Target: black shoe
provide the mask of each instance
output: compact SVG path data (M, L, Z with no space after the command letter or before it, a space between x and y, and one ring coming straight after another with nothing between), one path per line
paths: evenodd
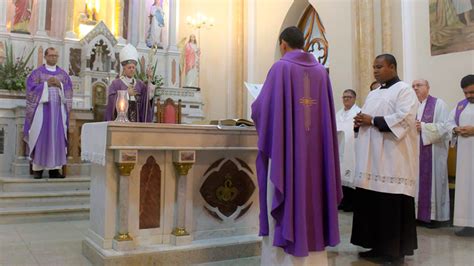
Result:
M55 169L56 170L49 170L49 178L54 179L60 179L65 178L65 176L60 174L59 170Z
M384 257L384 261L383 261L382 265L404 265L405 260L405 256L397 257L387 256L389 257Z
M364 258L376 258L381 256L381 254L380 254L374 249L371 250L363 252L360 252L358 253L359 257Z
M42 178L43 170L39 170L41 171L33 171L33 175L34 179L40 179Z
M472 227L464 227L464 228L456 232L455 233L456 236L465 237L474 237L474 228Z

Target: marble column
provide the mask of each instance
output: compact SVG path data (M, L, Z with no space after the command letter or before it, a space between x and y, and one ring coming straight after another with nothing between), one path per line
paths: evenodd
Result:
M178 27L179 5L179 0L170 0L169 5L169 19L168 30L169 34L168 41L168 50L172 50L174 51L178 50L177 45L177 37L178 39L177 32Z
M359 104L362 104L370 91L369 86L374 80L372 68L373 62L375 56L374 21L374 0L356 0L356 5L357 15L356 32L358 32L358 72L359 76L358 93L361 97L358 96Z
M129 202L129 178L135 164L133 163L118 163L117 161L116 165L118 169L120 174L119 187L119 192L118 199L119 197L118 223L116 236L113 239L119 242L127 241L131 241L134 239L129 235L128 226ZM114 249L119 249L118 247Z
M392 20L391 11L391 0L381 0L381 7L382 29L382 52L385 53L392 53L392 23L391 18Z
M38 0L38 6L37 4L38 10L37 9L38 13L37 20L38 18L36 36L46 37L48 36L46 30L45 31L46 21L47 1L48 0Z
M148 13L149 13L146 5L146 1L139 0L138 3L138 35L139 33L137 48L141 49L145 49L147 48L146 43L146 30L148 26L148 20L149 22Z
M8 5L7 4L7 0L0 0L0 33L6 33L7 31L7 26L6 28L7 22L7 9Z
M66 21L65 38L74 39L78 38L77 37L77 36L74 32L74 0L68 0L67 5L67 11Z
M181 237L190 235L186 230L185 226L186 222L186 203L187 199L186 197L187 185L186 187L187 180L187 176L189 171L193 165L193 163L186 163L174 162L173 164L175 168L178 175L177 186L177 195L176 214L177 218L175 227L172 232L175 237ZM179 241L176 240L175 244L179 246Z

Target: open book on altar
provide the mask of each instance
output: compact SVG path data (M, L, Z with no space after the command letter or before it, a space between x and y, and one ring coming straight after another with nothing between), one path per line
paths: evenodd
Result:
M256 99L262 89L263 85L264 84L256 84L245 82L244 83L248 91L253 98Z
M243 127L246 126L250 127L254 126L254 122L246 119L221 119L219 120L212 120L208 123L212 125L229 126L239 126Z

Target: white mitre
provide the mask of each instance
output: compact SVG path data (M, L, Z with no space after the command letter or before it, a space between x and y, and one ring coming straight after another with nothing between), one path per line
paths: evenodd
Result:
M134 46L130 44L127 44L120 52L120 56L119 54L121 64L124 65L125 65L133 62L128 62L131 61L135 61L132 63L137 64L138 62L138 56L139 58L138 52Z

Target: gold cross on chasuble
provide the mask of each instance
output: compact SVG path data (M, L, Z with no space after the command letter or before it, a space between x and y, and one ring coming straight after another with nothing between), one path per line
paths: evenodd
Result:
M300 97L299 103L304 106L304 118L305 130L309 132L311 125L311 109L312 105L316 104L316 100L312 99L310 93L310 80L308 72L305 72L304 74L303 87L304 91L304 95L301 99Z

